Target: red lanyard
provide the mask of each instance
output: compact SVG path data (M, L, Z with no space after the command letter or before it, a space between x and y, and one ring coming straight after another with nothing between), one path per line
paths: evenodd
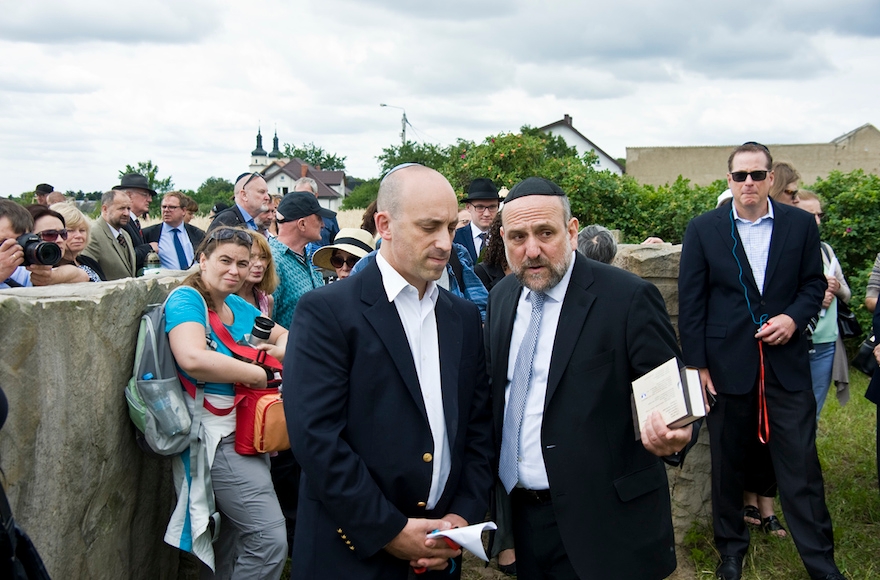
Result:
M760 369L759 373L758 394L758 438L761 443L768 444L770 437L770 430L766 397L765 390L765 369L764 364L763 341L758 340Z

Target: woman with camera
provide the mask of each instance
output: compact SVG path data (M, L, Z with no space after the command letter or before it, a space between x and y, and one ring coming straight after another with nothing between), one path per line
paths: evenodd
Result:
M193 382L204 381L205 401L220 409L232 407L235 399L234 382L254 388L267 388L267 371L261 366L236 359L210 326L205 309L215 312L233 339L238 340L250 332L260 312L236 294L250 272L253 235L246 230L220 226L208 234L196 251L199 269L183 281L183 288L170 296L165 305L166 330L175 360L183 376ZM199 435L205 448L217 508L222 516L220 536L214 545L216 577L247 578L280 578L287 555L287 540L284 519L271 481L268 454L240 455L234 450L236 411L222 417L202 409L202 430ZM267 343L258 348L277 358L283 358L288 332L276 324ZM205 534L208 522L193 524L192 537ZM206 328L216 349L206 347Z
M34 204L26 208L34 220L34 225L32 233L39 237L42 243L53 243L58 246L62 259L65 252L68 232L64 218L61 214L42 205ZM27 267L31 273L31 281L34 286L45 286L65 283L90 282L90 277L86 272L74 265L57 262L53 264L35 264Z

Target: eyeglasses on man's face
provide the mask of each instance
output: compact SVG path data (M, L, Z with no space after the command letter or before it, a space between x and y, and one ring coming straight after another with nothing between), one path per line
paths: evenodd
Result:
M497 212L499 208L499 204L486 205L480 204L473 204L472 202L471 207L479 214L487 212L487 211L491 213Z

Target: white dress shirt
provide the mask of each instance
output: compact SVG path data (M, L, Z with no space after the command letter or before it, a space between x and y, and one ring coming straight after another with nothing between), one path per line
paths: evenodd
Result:
M550 489L542 452L541 431L549 368L561 310L570 279L575 260L573 251L570 264L562 280L555 286L547 290L534 358L530 385L520 433L518 469L518 486L534 490L543 490ZM531 317L531 291L524 286L517 307L515 320L512 332L508 362L507 383L505 387L505 414L517 356Z
M433 441L433 456L431 485L426 505L427 510L434 509L444 490L450 470L451 460L443 405L439 353L439 345L435 309L439 290L435 282L428 282L424 296L419 300L417 289L408 283L388 262L380 252L375 258L381 274L385 291L389 301L394 303L405 331L417 373Z
M481 252L483 248L483 241L480 237L484 232L472 221L470 224L473 241L475 250L478 257ZM487 235L486 243L488 243L488 237Z

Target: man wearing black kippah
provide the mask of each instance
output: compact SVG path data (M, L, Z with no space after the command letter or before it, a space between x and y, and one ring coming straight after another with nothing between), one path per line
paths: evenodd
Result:
M518 577L525 580L605 578L643 580L666 578L676 567L670 500L664 463L681 464L685 447L694 439L692 426L670 431L656 413L642 426L634 426L631 402L631 381L678 355L677 341L658 288L623 270L593 261L577 252L578 219L572 217L568 198L556 184L533 176L514 186L506 197L501 230L513 276L506 277L492 289L485 325L489 370L491 379L495 438L501 445L496 473L503 487L498 493L510 500Z

